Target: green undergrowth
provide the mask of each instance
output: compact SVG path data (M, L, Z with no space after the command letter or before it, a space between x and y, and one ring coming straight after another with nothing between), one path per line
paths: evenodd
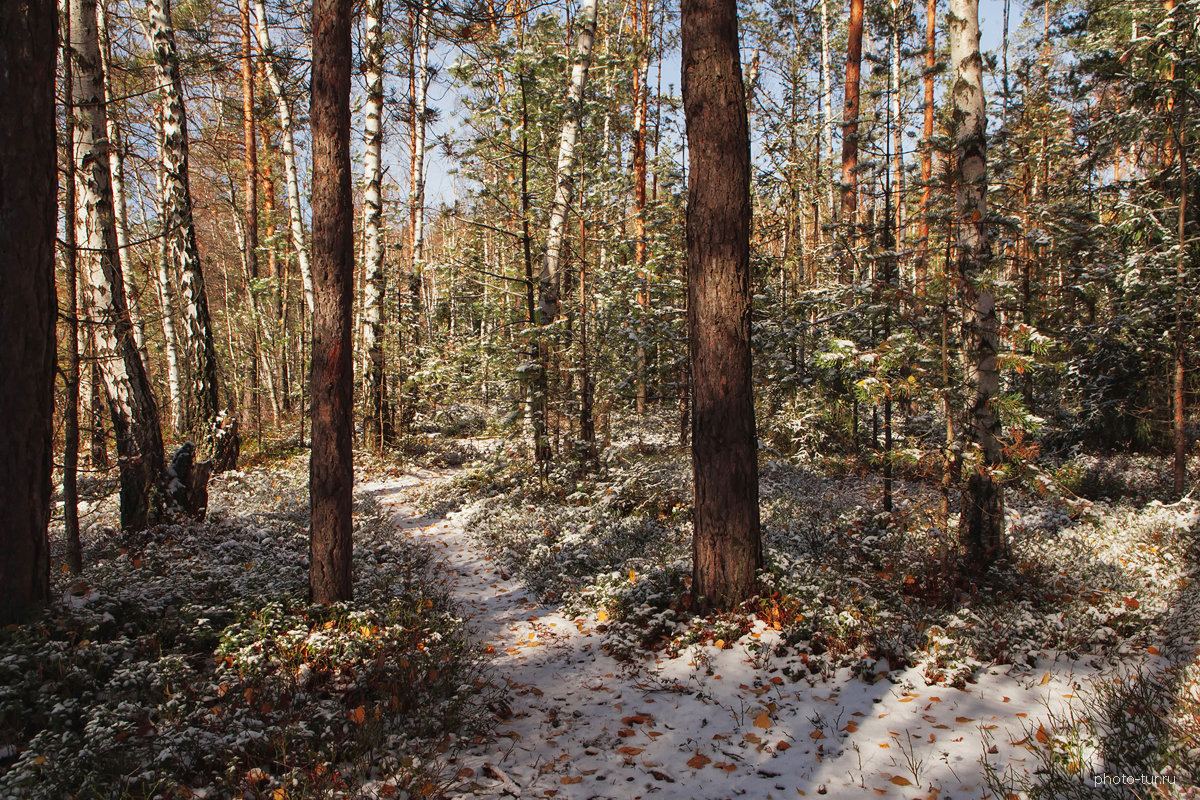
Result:
M89 541L83 578L57 584L62 599L35 621L0 631L0 797L352 797L369 790L376 796L435 795L441 784L440 755L486 733L490 715L485 712L479 656L455 607L429 575L430 554L393 530L376 504L360 497L355 506L355 600L326 607L307 603L307 490L301 458L290 463L224 475L213 483L211 518L204 524L162 526L136 534L104 535Z

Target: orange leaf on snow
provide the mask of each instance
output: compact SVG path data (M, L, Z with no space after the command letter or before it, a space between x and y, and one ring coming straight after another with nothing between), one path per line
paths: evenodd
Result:
M824 733L818 729L812 731L809 735L812 740L819 740L827 738Z
M974 718L961 716L955 718L955 721L960 724L964 724L969 723L974 721Z
M848 722L842 730L846 732L853 733L857 731L858 727L854 722Z
M907 786L912 785L910 781L902 776L897 775L890 778L890 782L898 786Z
M634 756L643 752L643 748L628 746L625 746L618 748L618 752L625 755Z
M1038 728L1035 734L1035 737L1039 743L1046 744L1049 740L1049 736L1043 725L1039 724Z
M1045 685L1050 682L1051 678L1050 674L1046 672L1038 685Z
M790 749L791 745L787 741L781 740L776 744L776 749L780 751L785 751Z
M754 726L759 728L766 729L770 728L772 724L771 719L767 711L762 711L754 721Z
M711 762L711 759L701 754L697 754L687 761L687 765L694 769L698 769L702 768Z
M565 785L576 784L581 783L583 779L579 776L573 777L565 776L560 779L560 783Z

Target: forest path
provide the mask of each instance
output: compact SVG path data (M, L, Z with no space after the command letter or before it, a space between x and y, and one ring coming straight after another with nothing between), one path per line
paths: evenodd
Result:
M803 666L795 657L773 658L776 633L763 626L733 644L694 646L679 656L629 665L605 653L596 615L568 617L557 607L541 604L525 586L505 573L462 528L468 509L440 517L419 517L408 504L410 492L454 474L423 471L366 486L394 513L397 526L434 549L442 578L462 608L474 637L492 652L491 681L507 691L510 708L491 740L460 753L450 764L457 775L449 796L488 798L702 798L890 797L899 798L977 798L985 795L983 754L1001 769L1033 772L1038 759L1026 749L1048 709L1060 710L1074 695L1080 677L1061 662L1033 671L984 670L965 690L924 685L917 667L897 673L870 684L843 671L816 685L790 679Z

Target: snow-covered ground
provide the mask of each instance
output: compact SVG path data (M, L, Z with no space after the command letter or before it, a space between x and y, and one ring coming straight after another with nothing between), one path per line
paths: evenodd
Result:
M439 553L444 577L480 642L494 655L491 681L509 693L495 737L455 757L453 797L641 798L812 797L980 798L986 795L984 759L1000 771L1032 772L1039 762L1028 750L1051 735L1050 715L1060 715L1097 670L1091 665L1062 658L1032 667L982 669L964 689L925 685L919 666L896 672L879 663L877 681L868 682L841 669L828 681L793 681L796 657L774 658L777 633L762 622L740 640L695 646L678 655L632 665L615 660L601 648L604 615L566 616L555 607L542 605L462 530L467 509L444 517L417 517L405 502L409 491L440 476L423 472L362 487L394 510L398 524Z

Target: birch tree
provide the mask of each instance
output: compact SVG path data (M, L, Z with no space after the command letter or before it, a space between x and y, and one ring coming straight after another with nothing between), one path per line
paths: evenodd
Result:
M364 73L368 84L365 106L365 143L363 184L364 270L362 315L363 323L363 348L366 353L364 437L368 445L376 445L381 448L392 437L388 415L384 363L382 313L384 290L384 261L381 235L382 219L382 180L383 48L384 42L382 30L383 0L370 0L367 7Z
M595 34L598 0L585 0L576 23L580 24L570 76L565 113L560 137L554 183L555 189L550 212L546 249L539 278L539 301L540 323L549 326L559 315L562 277L560 263L567 216L573 197L574 187L575 149L579 135L583 110L583 96Z
M295 155L295 138L291 104L284 91L271 42L266 12L263 0L255 0L256 27L260 53L271 90L276 99L281 132L281 143L292 246L300 269L307 311L311 313L313 309L313 286L305 232L302 219L298 176Z
M189 179L188 148L188 123L182 96L182 85L169 0L147 0L150 41L159 89L163 135L164 235L171 261L178 269L187 334L186 341L192 384L189 391L197 413L187 427L202 433L204 440L215 446L217 442L216 429L220 407L216 356L204 278L197 247ZM219 468L229 466L226 453L215 453Z
M984 568L1001 553L1003 526L1002 489L994 474L1001 461L1000 422L994 403L999 391L998 347L999 323L994 295L982 280L991 259L987 214L987 163L986 112L982 81L983 66L979 48L978 0L950 0L949 29L953 78L951 93L954 112L954 196L959 297L963 318L963 352L969 399L964 436L977 452L962 497L959 533L972 568Z
M74 83L76 191L79 206L77 238L83 249L94 344L105 387L119 457L121 522L124 529L138 530L158 520L163 500L160 484L164 470L164 454L157 406L134 337L120 270L109 163L105 96L97 23L97 0L71 0L70 9Z

